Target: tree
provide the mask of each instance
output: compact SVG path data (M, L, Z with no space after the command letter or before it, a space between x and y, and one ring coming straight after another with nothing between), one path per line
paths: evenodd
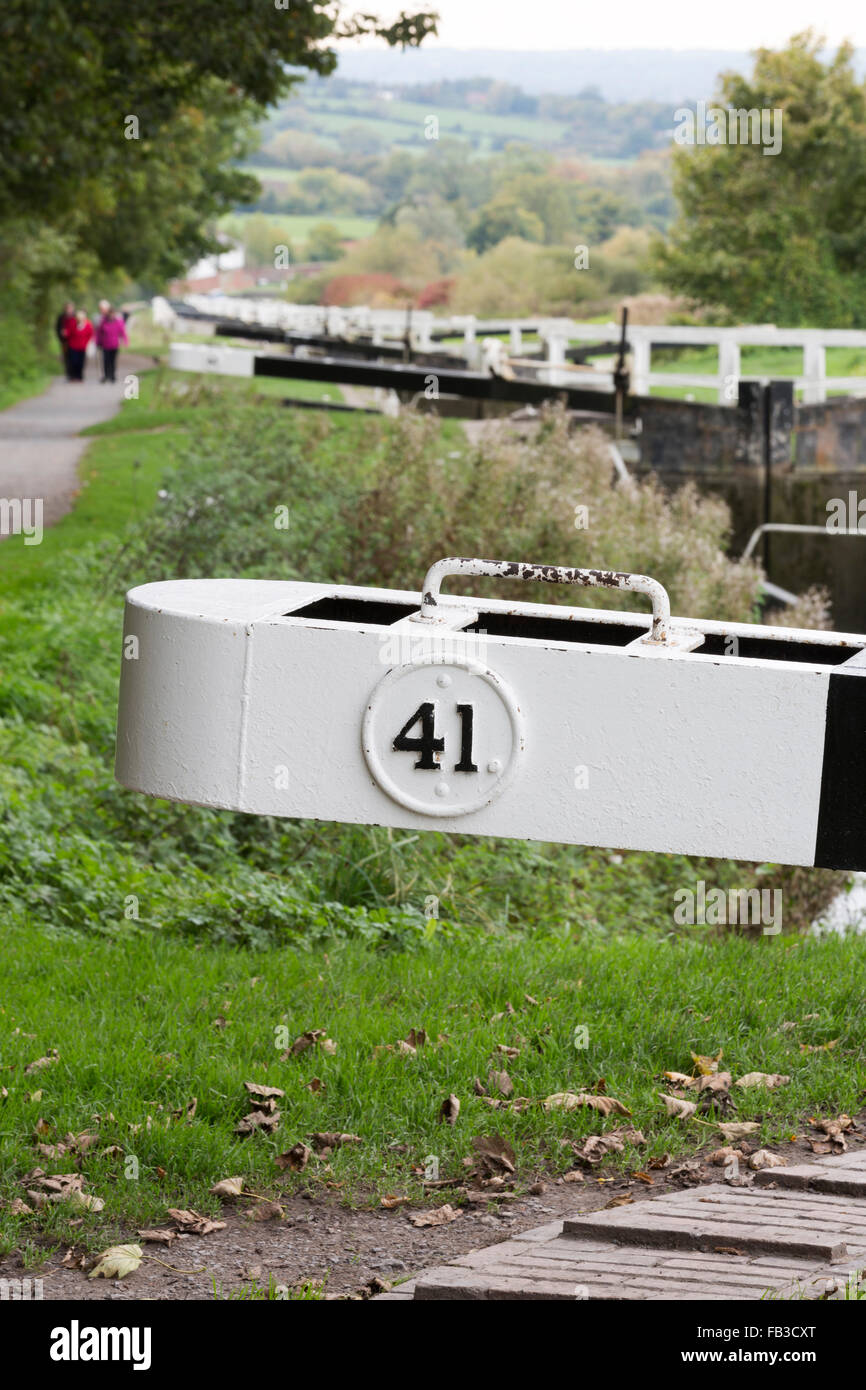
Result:
M852 66L853 49L844 43L830 62L821 62L822 40L809 31L795 36L783 51L758 50L751 79L728 73L721 78L719 104L733 110L782 112L780 152L766 155L762 144L728 143L685 146L675 152L674 190L681 210L667 243L659 247L657 258L660 277L672 289L732 320L844 327L861 323L866 312L866 84L857 82Z
M278 248L287 247L290 261L294 259L289 232L273 218L257 212L244 219L242 227L242 237L246 261L249 266L256 268L273 267L277 264Z
M435 15L402 13L391 26L368 14L341 19L339 0L295 0L280 6L255 0L185 0L182 5L159 0L131 7L122 0L3 0L0 12L0 240L9 241L12 223L34 235L45 225L72 233L83 254L93 251L105 266L120 266L141 277L164 277L216 245L208 227L218 213L255 195L256 183L229 166L248 149L252 118L296 82L290 66L328 75L336 65L336 54L326 46L329 38L375 34L389 44L415 45L436 28Z
M312 226L308 232L305 249L305 253L307 261L333 261L338 260L342 252L342 236L334 224L327 222L319 222Z
M516 195L501 193L480 209L471 223L466 239L468 246L481 254L507 238L513 237L532 242L541 242L544 238L545 229L541 218L521 204Z

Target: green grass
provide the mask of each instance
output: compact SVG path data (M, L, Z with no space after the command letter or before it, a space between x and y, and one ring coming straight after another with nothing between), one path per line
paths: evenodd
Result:
M69 1158L45 1163L33 1145L38 1120L43 1144L95 1128L100 1141L79 1160L88 1191L105 1200L104 1212L87 1214L73 1238L96 1244L164 1219L167 1205L218 1211L208 1188L221 1178L240 1174L254 1191L290 1190L326 1179L345 1202L375 1205L383 1194L423 1195L415 1169L436 1154L442 1177L458 1176L474 1136L499 1131L514 1144L521 1180L571 1167L570 1151L560 1145L626 1121L589 1111L546 1111L539 1102L552 1093L593 1087L601 1076L647 1139L647 1148L628 1149L618 1166L639 1167L663 1152L679 1155L721 1140L712 1124L669 1119L659 1098L665 1070L692 1072L691 1053L718 1054L735 1077L753 1070L790 1074L791 1084L774 1091L736 1090L737 1118L760 1123L755 1140L773 1145L801 1130L805 1116L856 1112L864 1084L862 972L863 941L665 940L440 942L434 933L420 954L378 954L356 943L315 949L254 952L137 933L101 941L30 925L6 931L5 1006L0 1022L5 1087L0 1144L3 1196L37 1160L49 1171L70 1171ZM232 1129L247 1111L245 1080L284 1089L279 1127L273 1135L236 1136ZM342 1131L361 1136L301 1174L279 1173L274 1158L315 1131ZM526 1107L493 1110L473 1092L475 1076L487 1082L489 1069L506 1069ZM336 1051L308 1050L280 1061L287 1044L313 1027L324 1029ZM73 1239L69 1212L57 1207L42 1223L49 1241ZM406 1038L412 1028L425 1028L429 1041L413 1055L375 1051ZM453 1092L462 1104L455 1127L438 1123L439 1106ZM33 1219L3 1217L6 1243L23 1238ZM60 1059L26 1077L24 1067L54 1047ZM802 1053L799 1045L834 1041L832 1050ZM588 1046L574 1047L577 1026L588 1029ZM510 1060L497 1051L502 1043L520 1052ZM194 1096L198 1105L191 1121L182 1114ZM116 1144L124 1154L101 1154Z
M741 372L747 376L760 376L775 380L803 375L803 349L748 346L741 349ZM651 368L653 373L673 373L716 374L718 370L718 352L713 346L679 351L660 348L653 350ZM866 376L866 350L853 348L828 348L826 354L826 371L828 376ZM653 386L649 394L675 399L691 398L700 403L714 403L718 400L716 388ZM845 393L831 390L828 395ZM796 391L797 398L802 398L802 391Z
M263 552L258 572L288 573L294 556L272 527L257 528L272 487L292 478L293 537L319 536L318 562L333 570L344 543L331 497L371 471L392 423L250 407L251 381L145 373L140 397L92 432L76 508L31 549L6 541L0 552L0 905L4 973L0 1018L0 1250L21 1249L32 1268L54 1246L75 1240L102 1248L179 1206L215 1213L212 1183L242 1173L258 1192L328 1182L345 1202L374 1204L388 1192L423 1199L415 1167L437 1154L444 1177L460 1173L473 1136L499 1131L516 1145L521 1182L569 1163L560 1142L615 1125L590 1112L543 1111L544 1096L605 1081L647 1136L648 1148L620 1160L633 1167L659 1152L686 1153L713 1138L712 1128L668 1119L657 1096L662 1070L691 1071L690 1052L723 1053L727 1068L790 1073L792 1084L776 1092L737 1092L739 1118L760 1120L763 1142L783 1140L810 1114L856 1110L864 1086L862 985L866 939L720 939L672 934L673 891L691 878L747 885L751 869L679 858L255 818L174 805L131 794L113 782L112 765L122 591L128 582L171 576L177 549L198 545L212 568L235 573ZM79 1158L87 1189L106 1203L100 1214L53 1206L32 1217L12 1217L2 1203L37 1163L51 1172L70 1172L79 1159L36 1149L89 1128L100 1139ZM322 1129L356 1133L363 1139L295 1176L278 1173L273 1157ZM244 1080L284 1089L278 1132L241 1139L232 1130L246 1110ZM473 1090L491 1069L507 1069L526 1108L493 1110ZM221 496L222 511L176 531L156 490L168 486L177 518L205 492ZM295 1036L322 1027L337 1048L279 1060ZM390 1050L413 1029L425 1028L430 1042L413 1056ZM452 1091L462 1102L455 1128L438 1124L439 1106ZM459 428L445 423L434 447L454 449ZM59 1059L28 1075L24 1068L56 1047ZM439 899L439 917L427 921L423 906L431 893ZM804 1054L798 1046L835 1041L832 1050ZM588 1046L574 1047L577 1027L588 1028ZM244 1297L271 1297L269 1290L250 1286ZM194 1096L196 1115L178 1117Z
M406 101L352 101L352 107L362 107L363 115L347 111L344 104L306 93L303 103L314 120L316 134L337 139L349 127L361 127L379 136L384 142L410 147L426 143L424 135L425 121L431 113L437 115L441 135L471 140L481 154L489 152L494 141L516 141L557 148L562 146L568 133L568 124L559 121L510 113L498 114L469 109L459 109Z
M327 223L333 225L344 240L359 240L371 235L377 225L377 218L326 213L306 214L248 212L233 212L220 219L220 229L234 236L243 237L243 225L248 216L268 217L285 230L294 245L306 241L312 228Z
M0 291L0 411L21 401L41 394L62 371L59 348L53 332L38 341L34 338L34 327L29 306L11 291Z
M50 385L53 380L60 375L59 363L54 367L47 366L22 375L7 377L0 382L0 412L20 402L42 394Z

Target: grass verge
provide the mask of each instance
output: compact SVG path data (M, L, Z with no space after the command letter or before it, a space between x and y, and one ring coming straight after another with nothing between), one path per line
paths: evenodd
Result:
M738 1119L758 1121L762 1144L790 1138L806 1115L855 1111L864 1086L862 971L863 943L855 940L665 940L440 942L434 933L419 953L376 952L361 944L254 952L139 933L106 941L31 926L5 932L4 1005L0 1025L6 1095L0 1111L3 1198L22 1193L21 1180L36 1164L50 1171L82 1171L86 1191L106 1202L99 1214L55 1205L37 1217L1 1215L5 1249L19 1245L38 1222L47 1241L102 1241L163 1220L168 1205L216 1213L213 1183L238 1174L258 1193L324 1183L347 1203L377 1204L382 1195L422 1196L420 1176L430 1155L437 1155L441 1177L460 1176L474 1136L499 1132L514 1144L521 1180L572 1166L571 1149L560 1144L624 1122L588 1110L545 1110L540 1102L553 1093L593 1088L603 1076L607 1094L621 1101L647 1139L647 1148L627 1148L617 1164L636 1169L664 1151L677 1156L722 1139L708 1114L688 1121L669 1119L659 1098L665 1070L692 1071L692 1053L721 1056L734 1077L756 1070L790 1075L788 1086L735 1091ZM298 1174L279 1172L274 1158L314 1133L333 1131L361 1136ZM233 1131L248 1109L244 1081L282 1089L276 1131L239 1138ZM82 1153L52 1156L39 1149L86 1131L98 1139ZM320 1027L332 1045L290 1053L295 1038ZM456 1125L439 1124L440 1105L452 1093L462 1102ZM426 1030L427 1042L411 1052L397 1049L413 1028ZM489 1072L508 1071L515 1098L504 1100ZM474 1091L476 1076L501 1103L496 1109Z

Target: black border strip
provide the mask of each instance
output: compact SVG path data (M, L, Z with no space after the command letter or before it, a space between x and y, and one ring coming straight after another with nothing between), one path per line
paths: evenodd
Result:
M814 862L815 866L835 869L866 870L866 679L866 650L862 650L830 675L827 700L824 753Z

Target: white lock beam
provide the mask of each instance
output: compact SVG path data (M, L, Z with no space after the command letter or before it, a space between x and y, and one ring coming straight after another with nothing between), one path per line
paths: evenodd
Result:
M866 637L670 618L665 591L646 577L476 561L445 561L434 567L419 592L255 580L191 580L143 585L127 596L115 775L126 786L155 796L251 813L829 867L866 869ZM654 615L441 596L441 577L460 571L634 589L652 598Z

